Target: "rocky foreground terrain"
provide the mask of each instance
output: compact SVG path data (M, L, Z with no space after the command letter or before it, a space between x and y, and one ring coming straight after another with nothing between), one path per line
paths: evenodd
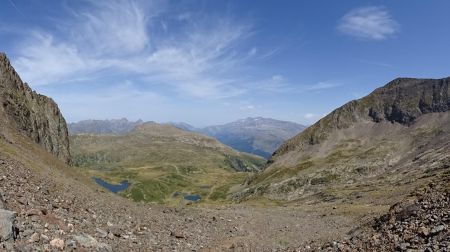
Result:
M136 204L86 182L81 176L79 180L73 180L69 174L54 168L43 169L38 172L25 166L21 163L2 156L0 160L0 192L1 196L0 211L0 248L10 251L192 251L395 251L449 251L450 201L449 175L435 180L405 199L388 210L388 206L368 205L358 213L348 206L331 202L327 204L302 204L286 206L268 206L235 205L195 208L188 205L172 208L154 204ZM385 210L387 214L373 220Z
M334 240L350 230L355 224L353 219L338 213L325 213L333 210L332 206L326 206L323 211L316 211L312 208L286 207L256 207L235 205L225 206L213 206L202 208L193 208L189 206L181 206L177 208L170 208L154 204L137 204L103 190L80 179L74 180L66 173L56 168L42 169L38 171L29 168L17 161L0 157L0 189L2 200L0 213L1 233L0 247L9 251L73 251L236 251L283 251L301 248L312 240Z
M450 251L450 172L446 172L442 177L413 193L408 197L402 201L392 206L387 213L365 225L355 229L350 232L350 236L344 241L330 243L323 246L314 247L314 250L343 251Z

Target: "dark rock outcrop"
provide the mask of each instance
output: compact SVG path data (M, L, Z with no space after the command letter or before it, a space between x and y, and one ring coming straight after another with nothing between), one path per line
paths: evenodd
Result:
M326 139L329 133L335 129L342 129L350 127L354 123L360 121L366 121L399 123L405 125L409 125L423 114L439 112L445 112L450 110L450 77L442 79L425 79L399 78L392 81L383 87L377 89L367 96L358 100L351 101L331 113L301 133L287 141L275 152L269 163L273 162L276 157L296 149L300 150L309 145L317 144Z
M65 121L56 103L51 99L45 96L38 94L22 81L17 73L11 65L5 54L0 53L0 110L2 119L0 123L15 128L42 146L48 151L61 160L70 164L69 142L67 126Z

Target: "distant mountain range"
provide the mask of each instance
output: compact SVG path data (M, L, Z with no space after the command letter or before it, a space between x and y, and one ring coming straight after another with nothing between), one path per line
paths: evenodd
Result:
M215 138L221 142L237 150L261 156L267 159L283 142L301 132L307 126L291 122L259 117L253 118L250 117L245 119L241 119L233 122L221 125L210 126L203 128L198 128L183 122L169 122L164 124L170 125L183 130L201 133ZM114 120L88 120L68 124L69 131L72 135L85 133L94 134L114 134L121 135L132 131L135 127L144 123L141 119L134 122L123 118Z
M254 118L248 117L250 118L242 119L222 125L210 126L197 130L204 134L215 138L227 145L232 147L237 150L258 155L267 158L285 141L304 130L307 126L291 122L259 117Z
M73 135L85 133L90 134L114 134L118 135L125 134L133 130L135 127L144 123L142 120L134 121L129 121L125 118L120 119L102 120L86 120L80 121L76 123L68 123L69 133Z

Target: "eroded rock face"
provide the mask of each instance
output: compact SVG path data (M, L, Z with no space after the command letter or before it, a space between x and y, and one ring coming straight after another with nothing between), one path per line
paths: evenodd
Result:
M67 163L70 163L69 143L67 125L56 103L51 99L45 96L38 94L22 81L17 73L11 65L5 54L0 53L0 106L4 113L6 118L2 118L0 123L9 124L23 133L42 146L48 151L61 160Z

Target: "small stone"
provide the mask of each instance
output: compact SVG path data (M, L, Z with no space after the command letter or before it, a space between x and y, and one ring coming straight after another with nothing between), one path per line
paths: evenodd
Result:
M108 233L106 231L99 228L96 228L96 232L98 232L95 234L99 237L103 238L107 237Z
M27 205L27 200L24 198L19 198L18 197L17 202L23 205Z
M401 251L407 250L407 249L410 245L410 243L401 243L399 247Z
M28 241L29 243L33 243L41 241L40 240L40 235L37 233L33 233Z
M439 226L435 226L431 231L431 234L434 235L438 234L439 233L444 230L445 230L445 226L443 225L437 225Z
M27 229L23 231L21 235L23 237L27 237L33 234L35 232L31 229Z
M181 239L186 237L180 232L175 232L171 231L170 234L170 235L176 237L174 238Z
M115 237L113 233L108 233L107 237L110 239L114 239Z
M76 241L74 240L67 240L66 243L66 247L75 248L76 248Z
M51 242L50 240L50 244L51 246L60 250L63 250L64 248L64 240L57 238L53 239Z
M33 209L29 210L26 212L27 216L35 216L35 215L37 216L42 214L42 211L37 209Z
M420 227L418 230L419 234L421 234L421 235L426 237L430 235L430 229L426 227Z
M96 239L89 235L83 234L85 235L78 235L73 237L80 245L81 246L85 248L93 248L97 247L98 243Z
M48 241L49 241L49 237L47 235L41 234L40 238L43 240Z

